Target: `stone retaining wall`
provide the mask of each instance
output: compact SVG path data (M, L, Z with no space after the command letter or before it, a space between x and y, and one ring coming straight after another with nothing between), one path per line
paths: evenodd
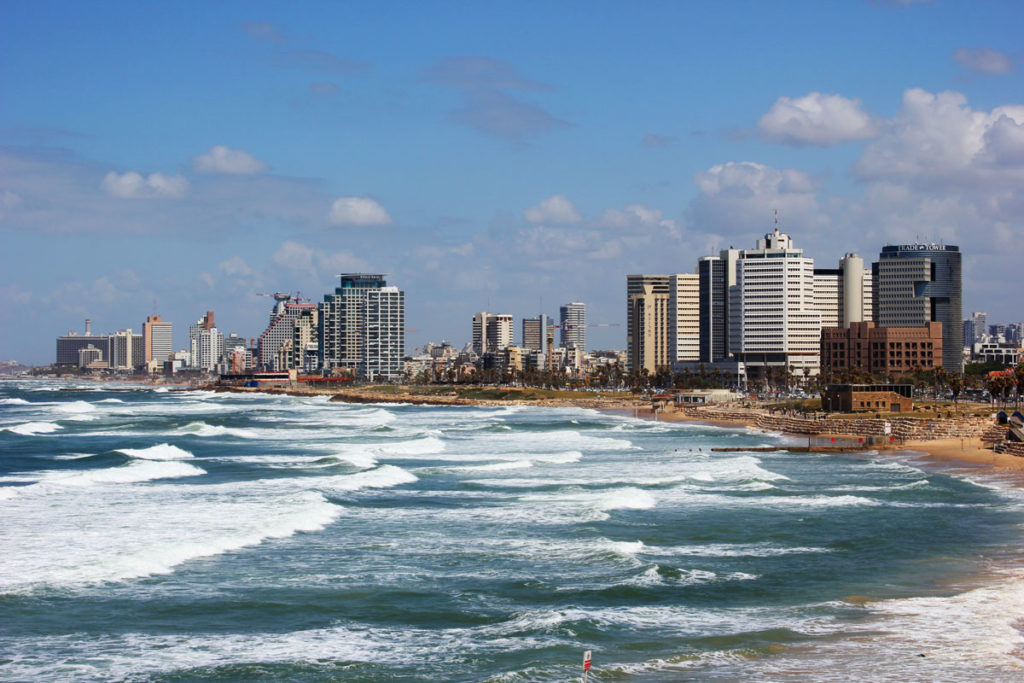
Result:
M1015 456L1024 457L1024 443L1018 442L1009 442L1005 445L1006 447L1006 452L1011 454Z
M762 410L752 409L720 408L700 406L688 406L680 409L685 415L699 419L714 420L731 420L753 422L761 429L808 435L829 434L861 437L876 436L885 436L885 423L890 422L893 435L898 440L931 440L951 438L978 438L993 425L990 418L965 417L944 418L940 420L908 417L897 417L886 419L860 417L849 419L834 417L824 417L817 419L770 414Z

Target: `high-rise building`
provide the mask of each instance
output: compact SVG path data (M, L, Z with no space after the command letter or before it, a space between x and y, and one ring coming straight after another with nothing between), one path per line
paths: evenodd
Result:
M586 335L585 304L580 302L570 302L560 307L561 343L561 347L577 349L584 352L586 346L585 339Z
M91 335L91 321L86 319L86 328L85 335L80 335L75 331L70 331L64 336L56 337L56 350L55 365L62 366L77 366L80 361L80 351L90 346L100 349L104 355L108 350L108 337L104 335Z
M554 324L551 318L542 314L534 318L524 318L522 322L522 347L529 350L540 351L544 350L547 331Z
M478 355L489 353L502 352L506 348L513 345L514 341L513 334L513 316L508 314L494 314L486 312L479 312L474 315L473 322L473 351Z
M864 268L863 260L855 254L848 253L840 260L838 269L814 269L814 306L822 314L822 328L848 327L852 323L872 320L872 286L871 271Z
M695 273L670 275L669 310L670 319L669 334L669 349L670 363L700 361L700 297L699 276Z
M274 293L275 305L270 314L268 326L258 339L257 354L260 368L272 371L282 371L296 367L292 355L283 365L280 351L283 343L293 341L296 323L303 313L315 312L317 308L316 304L295 302L290 294ZM301 362L302 353L298 355Z
M223 334L218 331L215 324L213 311L207 311L205 315L194 324L189 326L189 333L191 357L191 367L208 372L213 372L223 353Z
M131 370L144 364L144 356L145 352L143 339L143 335L136 335L130 328L111 334L108 338L108 364L111 369L124 370Z
M723 360L729 355L728 333L729 288L736 284L736 263L739 257L739 250L731 247L720 251L719 256L702 257L698 262L697 272L699 284L699 312L700 342L699 361L703 363L711 363Z
M906 244L883 246L878 262L873 265L873 275L876 281L874 289L875 322L880 327L921 327L931 322L942 322L942 365L950 372L961 372L963 343L962 308L961 255L958 247L938 244Z
M645 369L652 374L670 365L669 344L669 321L670 275L632 274L627 276L627 362L630 372Z
M162 367L162 363L168 360L173 351L173 341L172 322L162 321L161 316L155 316L148 316L143 325L143 333L145 354L144 361L148 364L155 361Z
M405 320L404 292L393 286L388 286L382 274L351 273L339 275L340 283L332 294L325 295L319 306L319 361L322 368L329 371L347 369L366 379L392 381L400 378L403 372Z
M731 354L746 366L748 375L767 371L769 367L783 367L797 376L810 376L818 374L821 330L821 313L816 309L813 259L804 257L802 249L795 248L790 237L776 229L759 241L755 249L741 251L736 266L736 284L730 288L729 311L729 349Z
M963 342L965 347L969 347L975 343L982 341L986 333L987 321L987 313L983 312L973 312L970 318L965 319L964 324L964 337Z

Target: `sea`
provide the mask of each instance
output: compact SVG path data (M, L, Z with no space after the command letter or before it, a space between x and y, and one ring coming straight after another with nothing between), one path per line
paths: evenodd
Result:
M0 381L0 679L12 681L580 681L585 651L592 654L588 681L1023 681L1024 496L1014 481L977 469L936 467L921 455L788 453L786 436L749 429L660 422L578 408L352 405L317 397L187 391L116 384Z

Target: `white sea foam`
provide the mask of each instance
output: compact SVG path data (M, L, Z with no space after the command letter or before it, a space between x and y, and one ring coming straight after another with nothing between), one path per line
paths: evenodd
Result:
M194 458L193 454L175 446L165 443L142 449L132 449L128 448L118 449L118 451L130 457L148 460L181 460Z
M29 422L17 425L2 427L0 431L9 431L16 434L27 436L33 436L53 433L63 428L59 425L52 422Z
M106 581L115 581L169 572L190 559L213 556L259 544L268 539L287 537L301 531L317 531L338 517L341 509L316 491L281 492L273 487L253 483L206 486L158 484L117 488L117 495L96 496L92 487L49 487L46 506L37 505L27 495L5 502L5 528L10 533L0 536L0 555L5 557L5 570L0 576L0 593L20 592L42 586L76 586ZM160 467L192 467L185 463L140 463Z
M51 404L55 411L68 414L89 413L96 411L98 409L93 405L85 401L78 400L70 402L64 402Z
M69 472L41 472L36 475L35 483L18 487L6 487L0 490L0 500L9 500L17 496L49 494L60 488L84 488L107 484L125 484L203 475L205 471L198 467L180 462L138 462L119 467L84 470Z
M426 455L440 453L445 450L445 443L437 437L431 436L409 441L399 441L388 443L381 443L370 446L371 449L385 455L400 456L407 456Z
M233 428L217 425L210 425L202 421L190 423L178 429L175 433L179 434L206 437L231 436L248 439L254 439L259 437L256 431L249 429Z
M4 398L0 400L0 405L33 405L29 401L19 398Z
M123 400L115 398L100 399L97 403L114 404L122 404L126 403Z
M97 454L93 453L80 453L73 453L62 455L58 455L54 456L54 459L59 460L76 460L85 458L92 457Z
M340 475L317 479L314 485L321 490L343 491L347 492L370 488L387 488L417 481L418 477L404 469L391 465L384 465L377 468L363 471L348 475Z

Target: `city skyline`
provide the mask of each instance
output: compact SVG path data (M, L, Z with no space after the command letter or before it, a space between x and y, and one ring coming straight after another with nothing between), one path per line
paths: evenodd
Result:
M229 3L185 13L174 6L42 4L4 6L0 52L6 98L0 119L0 228L8 254L0 284L0 357L39 365L52 362L52 339L88 319L104 333L132 327L154 314L174 323L176 350L189 322L215 309L220 329L253 338L264 329L268 307L260 292L288 291L318 298L342 271L384 272L407 292L408 349L444 339L464 344L467 317L479 310L553 316L564 302L586 302L588 322L622 324L589 330L588 348L626 348L621 282L627 273L692 273L698 258L768 232L777 208L782 228L818 263L835 264L847 251L871 256L887 243L939 242L959 245L963 254L963 311L986 311L993 322L1024 318L1013 296L1019 278L1015 244L1024 234L1024 104L1018 32L1024 11L1017 3L790 3L785 8L729 3L718 6L583 4L472 7L443 3L420 7L310 5L303 15L270 5Z

